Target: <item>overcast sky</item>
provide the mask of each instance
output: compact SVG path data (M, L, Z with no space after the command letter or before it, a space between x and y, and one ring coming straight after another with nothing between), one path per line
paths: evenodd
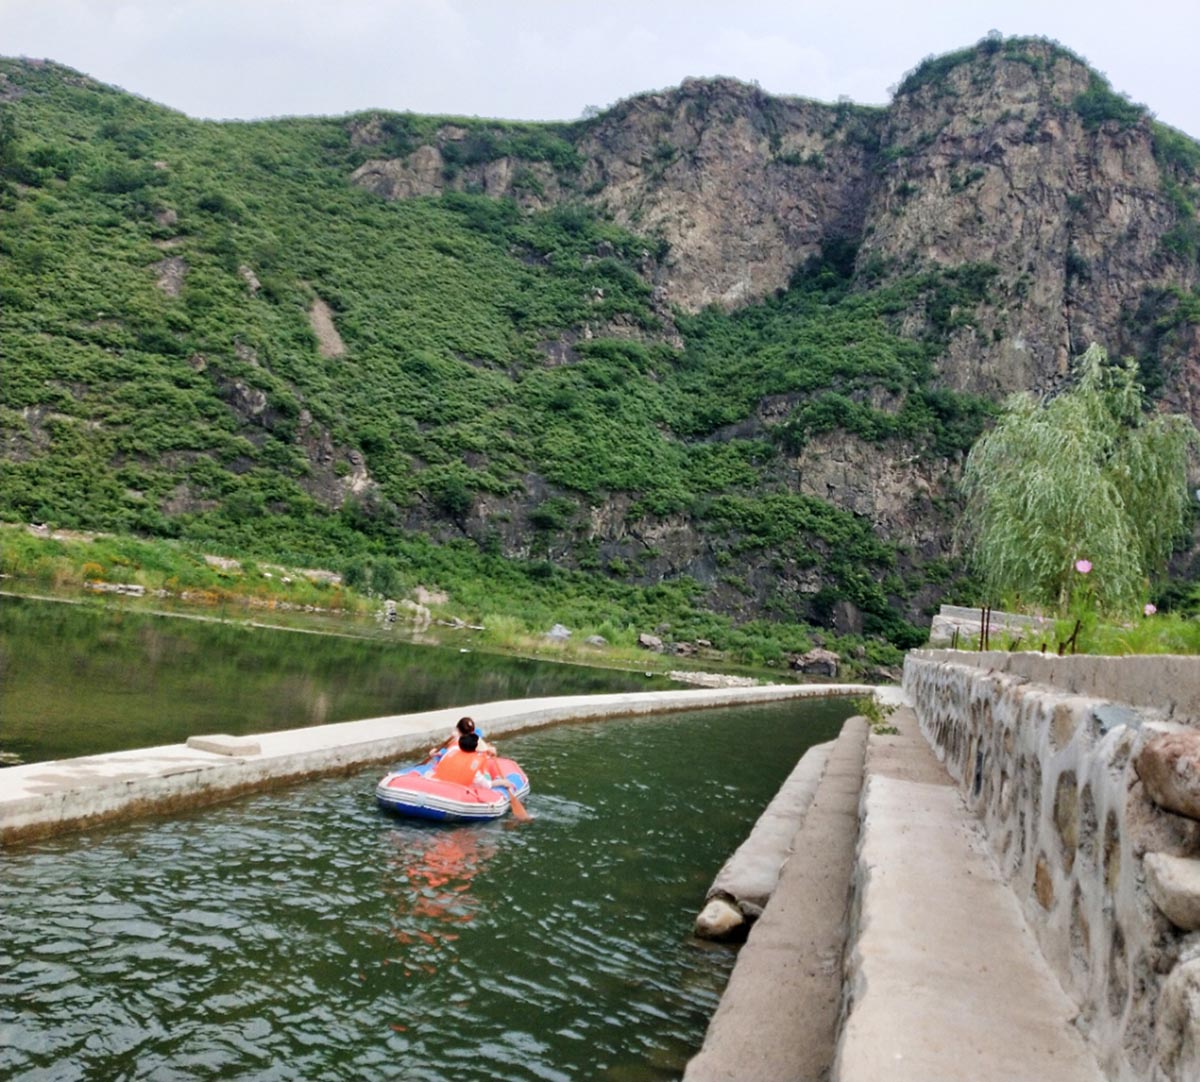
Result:
M135 0L0 0L0 55L49 58L196 117L235 118L309 114L337 115L368 108L540 120L577 118L586 106L605 106L634 93L676 85L687 76L726 75L757 82L767 91L831 101L843 95L861 104L883 104L904 73L926 56L971 45L990 31L1051 37L1084 57L1120 90L1173 126L1200 138L1200 101L1195 56L1200 34L1200 0L1002 0L849 0L742 0L738 3L703 0Z

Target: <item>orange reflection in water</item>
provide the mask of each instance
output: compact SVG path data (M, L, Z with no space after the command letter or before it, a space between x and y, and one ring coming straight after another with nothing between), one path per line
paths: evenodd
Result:
M448 961L441 954L459 938L455 929L473 920L481 904L470 890L473 878L497 852L498 840L492 832L479 829L477 824L433 828L414 833L397 833L392 840L396 851L389 861L389 874L386 888L394 902L391 936L403 950L389 962L403 967L405 977L417 972L435 974L439 962Z

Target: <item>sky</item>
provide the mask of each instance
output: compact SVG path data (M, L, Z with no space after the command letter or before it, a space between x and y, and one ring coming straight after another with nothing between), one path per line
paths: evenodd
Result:
M811 0L412 0L0 0L0 55L51 59L195 117L220 119L299 115L337 115L369 109L535 120L569 120L637 93L674 86L689 76L730 76L757 83L770 93L832 101L844 96L860 104L885 104L902 76L923 58L971 45L990 32L1050 37L1083 57L1132 100L1147 105L1160 120L1200 139L1200 101L1195 54L1200 32L1198 0L1004 0L908 0L904 2Z

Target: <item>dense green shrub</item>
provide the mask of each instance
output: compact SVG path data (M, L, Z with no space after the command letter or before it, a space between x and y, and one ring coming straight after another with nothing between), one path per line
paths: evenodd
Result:
M1154 155L1160 166L1165 169L1177 170L1192 174L1200 173L1200 143L1186 134L1157 121L1152 121L1151 128Z
M1122 127L1134 126L1146 116L1145 106L1134 103L1125 96L1114 91L1106 79L1096 73L1091 73L1087 90L1076 96L1072 105L1083 121L1084 128L1095 130L1108 121L1114 121Z

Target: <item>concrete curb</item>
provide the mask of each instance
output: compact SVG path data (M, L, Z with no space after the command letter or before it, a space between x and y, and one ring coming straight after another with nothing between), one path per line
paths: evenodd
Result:
M830 741L808 749L754 825L749 835L721 868L706 895L706 908L696 920L695 932L703 938L726 939L744 938L748 925L759 918L776 888L783 867L792 851L794 839L813 800L824 773L834 741ZM706 920L709 906L716 901L719 919L715 925Z
M863 685L819 685L776 685L510 700L256 735L259 754L228 754L239 745L224 743L232 738L208 737L204 747L222 746L222 752L180 744L0 769L0 844L8 845L117 820L210 804L267 787L323 775L336 774L422 752L443 738L461 715L473 716L491 737L561 722L750 704L800 698L871 694L873 689Z
M863 717L849 718L830 752L823 777L794 842L794 849L779 877L778 886L742 949L720 1004L711 1021L701 1050L687 1065L683 1082L736 1082L747 1079L818 1079L826 1076L834 1054L841 990L841 964L846 928L846 910L855 844L858 806L868 728Z

